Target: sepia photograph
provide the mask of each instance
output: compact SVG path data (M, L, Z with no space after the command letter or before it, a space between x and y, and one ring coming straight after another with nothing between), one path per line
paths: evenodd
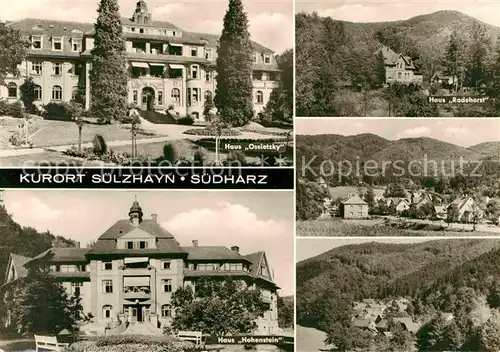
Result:
M0 17L0 166L19 167L27 165L120 166L138 165L167 166L173 165L274 166L293 166L293 0L272 3L246 0L173 2L153 0L85 0L74 2L55 0L30 0L3 4Z
M500 302L499 298L500 280L500 243L498 239L449 239L403 238L399 239L297 239L296 291L297 295L297 352L330 351L391 351L395 352L430 351L473 351L496 352L500 347Z
M29 352L43 350L76 352L163 351L294 351L294 275L293 192L190 191L14 190L6 190L1 193L0 216L0 349L6 352Z
M296 5L296 115L306 117L496 117L500 115L499 89L500 84L500 20L496 14L500 11L500 3L489 1L450 1L446 2L414 1L397 2L350 0L328 1L307 1L297 0Z
M303 119L296 122L297 167L296 176L296 236L487 236L500 235L500 119L494 119L320 119Z

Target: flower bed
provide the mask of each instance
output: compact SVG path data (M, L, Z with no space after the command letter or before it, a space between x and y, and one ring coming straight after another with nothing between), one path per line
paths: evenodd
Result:
M109 336L102 336L91 340L78 342L66 349L65 352L127 352L131 351L152 352L189 352L200 351L192 343L180 340L176 338L168 336L155 336L133 335L111 335Z
M266 130L247 128L243 128L242 131L247 132L255 133L265 135L280 136L284 137L291 136L293 135L288 131L278 131Z
M192 135L205 136L216 136L217 134L216 130L214 128L210 127L205 127L207 128L198 128L190 129L184 132L184 134ZM228 128L224 128L221 132L221 136L226 136L228 137L241 135L242 134L238 131L233 129Z

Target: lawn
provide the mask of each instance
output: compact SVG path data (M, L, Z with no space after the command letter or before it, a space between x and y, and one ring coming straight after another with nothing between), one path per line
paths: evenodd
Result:
M469 231L443 231L421 230L411 230L398 228L385 225L378 220L358 220L354 222L339 220L310 220L308 221L297 221L296 226L296 232L298 236L311 237L339 237L364 236L368 237L377 236L444 236L454 237L475 236L491 236L490 232L477 231L473 232Z
M33 147L41 147L67 145L76 145L78 142L78 129L75 123L64 121L38 120L36 124L38 131L32 137ZM85 124L82 130L82 143L91 142L96 134L102 135L106 141L123 140L127 140L131 139L131 132L127 125L116 124L107 125L89 124ZM4 119L2 123L2 127L0 127L0 145L6 145L5 143L8 139L10 135L16 132L19 121L18 119ZM147 136L139 134L137 139L151 138L156 136Z
M45 151L47 152L24 155L20 155L4 157L0 157L0 167L29 167L54 165L57 164L63 166L81 166L84 162L86 166L98 166L102 163L95 161L84 161L80 159L72 158L55 151Z

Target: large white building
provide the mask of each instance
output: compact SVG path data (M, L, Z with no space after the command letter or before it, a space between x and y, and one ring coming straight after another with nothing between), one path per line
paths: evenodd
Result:
M180 287L191 286L196 290L196 282L201 278L216 280L231 278L252 289L260 289L262 301L269 306L263 317L257 319L256 335L275 335L282 332L278 326L277 295L278 287L275 283L264 251L246 254L240 253L239 247L207 246L199 245L197 240L192 241L192 246L182 248L173 235L158 224L157 216L153 214L151 219L143 219L143 211L136 200L128 211L129 218L117 221L99 237L94 248L51 248L32 259L12 254L8 263L6 279L1 291L7 290L10 283L27 275L29 269L44 270L56 277L71 295L77 293L81 297L84 314L91 313L97 324L104 328L109 324L139 323L148 324L156 329L170 326L175 313L171 303L172 294ZM2 324L9 325L8 317Z
M164 110L172 106L180 116L190 115L201 118L206 97L215 93L215 62L217 53L218 35L188 32L169 22L154 20L144 0L140 0L131 18L122 18L123 34L126 40L127 59L129 76L128 87L128 101L144 109ZM27 76L32 76L37 85L36 94L39 103L70 101L76 92L79 77L86 81L86 109L90 107L91 97L90 93L89 72L91 68L91 51L94 46L94 24L36 19L25 19L7 24L18 31L31 43L27 59L20 67L21 77L8 77L5 86L0 86L0 98L15 100L20 98L19 87ZM252 42L254 50L253 59L253 98L255 114L261 111L267 103L274 89L281 87L281 76L273 51L257 43Z

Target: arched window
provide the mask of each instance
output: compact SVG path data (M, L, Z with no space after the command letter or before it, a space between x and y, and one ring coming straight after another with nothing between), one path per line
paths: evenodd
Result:
M257 103L259 104L263 104L263 95L262 91L257 91L256 98L257 96Z
M180 90L177 88L173 88L171 92L171 97L174 102L180 103Z
M210 98L213 98L213 95L211 91L210 90L206 90L204 94L204 101L206 101Z
M8 93L8 97L11 98L17 98L17 85L14 83L12 82L7 85Z
M104 305L102 308L102 317L105 318L111 318L112 308L112 306L110 305Z
M161 316L165 318L166 317L171 317L172 315L172 309L170 304L166 304L161 306Z
M35 97L36 100L42 100L42 90L41 86L37 85L34 89Z
M270 94L270 100L277 100L278 98L278 93L274 90L272 90Z
M62 90L61 86L54 86L52 89L52 100L62 100Z

